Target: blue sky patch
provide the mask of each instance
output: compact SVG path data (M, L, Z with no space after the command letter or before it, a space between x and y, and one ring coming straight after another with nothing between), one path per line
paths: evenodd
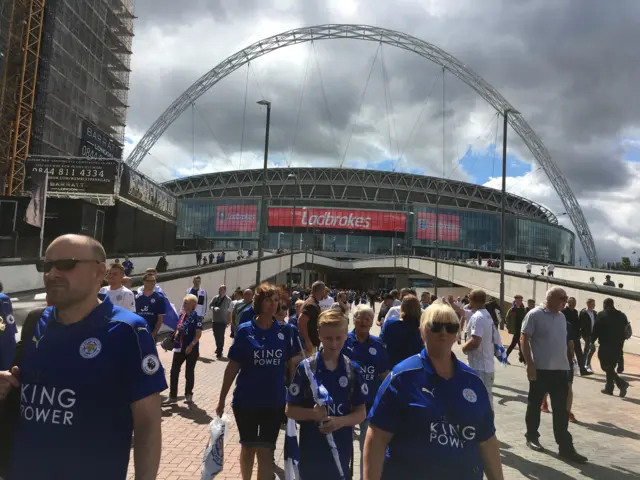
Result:
M496 151L496 144L490 144L487 149L477 150L469 147L463 156L461 162L461 166L472 178L473 182L481 185L487 182L492 178L500 177L502 173L502 151L500 146ZM531 164L521 161L517 155L507 152L507 177L520 177L528 174L531 170Z

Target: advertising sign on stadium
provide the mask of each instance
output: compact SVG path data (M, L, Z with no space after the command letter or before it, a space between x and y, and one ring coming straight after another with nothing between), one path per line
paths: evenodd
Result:
M218 205L216 208L216 223L215 228L217 232L255 232L257 227L257 205Z
M75 157L30 157L27 161L26 169L28 178L32 172L49 174L48 193L53 194L94 195L92 194L114 195L118 164L117 160L103 159L91 159Z
M167 190L128 166L123 164L123 171L121 181L119 196L134 204L175 221L177 202L175 197Z
M343 209L308 208L296 208L295 215L295 227L309 227L327 229L385 231L405 232L406 227L406 214L396 212ZM268 227L291 227L293 222L293 207L274 207L269 209L268 218Z
M444 214L439 214L439 223L438 236L440 241L450 241L455 242L460 240L460 219L458 215ZM416 239L436 240L436 213L418 212L416 222L417 220Z

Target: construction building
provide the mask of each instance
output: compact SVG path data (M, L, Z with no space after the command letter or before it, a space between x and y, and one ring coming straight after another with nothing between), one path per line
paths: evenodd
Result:
M93 158L121 158L126 119L133 34L134 10L132 0L4 0L0 5L0 195L19 196L24 194L27 155L79 156Z

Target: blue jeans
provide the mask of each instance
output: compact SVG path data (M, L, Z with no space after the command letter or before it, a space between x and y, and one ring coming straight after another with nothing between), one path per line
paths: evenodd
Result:
M359 437L360 451L360 479L363 480L363 464L364 456L363 458L364 445L367 432L369 424L369 420L366 420L360 424L360 433Z

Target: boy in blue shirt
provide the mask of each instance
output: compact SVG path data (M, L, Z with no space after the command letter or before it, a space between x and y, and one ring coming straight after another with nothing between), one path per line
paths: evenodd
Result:
M353 427L363 422L366 416L366 400L368 393L368 387L363 378L359 366L341 353L347 337L348 321L341 311L330 309L320 314L318 321L318 333L322 346L321 350L301 363L288 390L286 413L288 417L300 423L300 475L306 480L321 480L340 478L338 467L332 454L326 435L332 433L338 452L342 471L346 479L352 478L349 468L353 454ZM306 361L319 386L324 386L330 399L326 406L321 406L316 403L311 390L310 381L305 369Z

